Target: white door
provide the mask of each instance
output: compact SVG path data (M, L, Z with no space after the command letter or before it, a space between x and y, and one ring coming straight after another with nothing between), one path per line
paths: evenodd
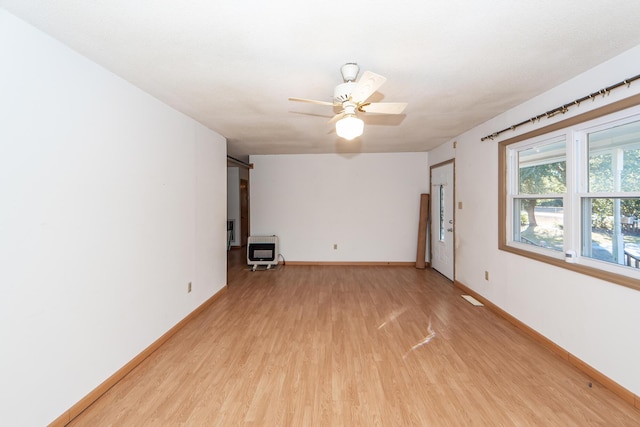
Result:
M454 220L454 163L453 161L431 168L431 264L432 268L436 270L449 279L454 281L454 231L455 227Z

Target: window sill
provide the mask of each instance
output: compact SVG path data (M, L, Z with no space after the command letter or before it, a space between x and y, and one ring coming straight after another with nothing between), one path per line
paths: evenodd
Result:
M533 252L504 244L500 244L499 247L500 250L518 255L537 261L546 263L592 277L640 291L640 279L625 275L610 272L578 263L569 263L561 259ZM640 269L638 273L640 276Z

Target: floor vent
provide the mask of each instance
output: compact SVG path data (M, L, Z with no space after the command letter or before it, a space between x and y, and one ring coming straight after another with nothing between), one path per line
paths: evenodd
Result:
M475 306L485 306L482 303L473 297L469 295L460 295L471 304Z

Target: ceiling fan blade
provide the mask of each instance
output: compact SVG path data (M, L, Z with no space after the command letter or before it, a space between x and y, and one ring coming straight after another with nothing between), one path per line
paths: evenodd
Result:
M386 81L386 78L377 74L367 71L366 70L358 82L357 85L351 94L351 98L352 102L357 103L361 103L365 101L370 96Z
M371 103L367 104L364 104L359 107L359 110L368 113L391 114L401 114L404 110L408 104L406 103Z
M341 112L335 115L330 119L328 123L331 124L335 123L340 119L343 117L344 113L345 112Z
M291 100L289 101L304 102L309 103L323 105L332 106L334 105L332 102L322 101L313 100L300 98L295 98L291 97L287 99Z

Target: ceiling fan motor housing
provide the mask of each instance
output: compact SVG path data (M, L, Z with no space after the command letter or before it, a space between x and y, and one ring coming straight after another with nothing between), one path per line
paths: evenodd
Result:
M335 87L334 92L334 104L340 105L344 102L349 100L354 89L358 84L355 82L347 82L339 85Z

